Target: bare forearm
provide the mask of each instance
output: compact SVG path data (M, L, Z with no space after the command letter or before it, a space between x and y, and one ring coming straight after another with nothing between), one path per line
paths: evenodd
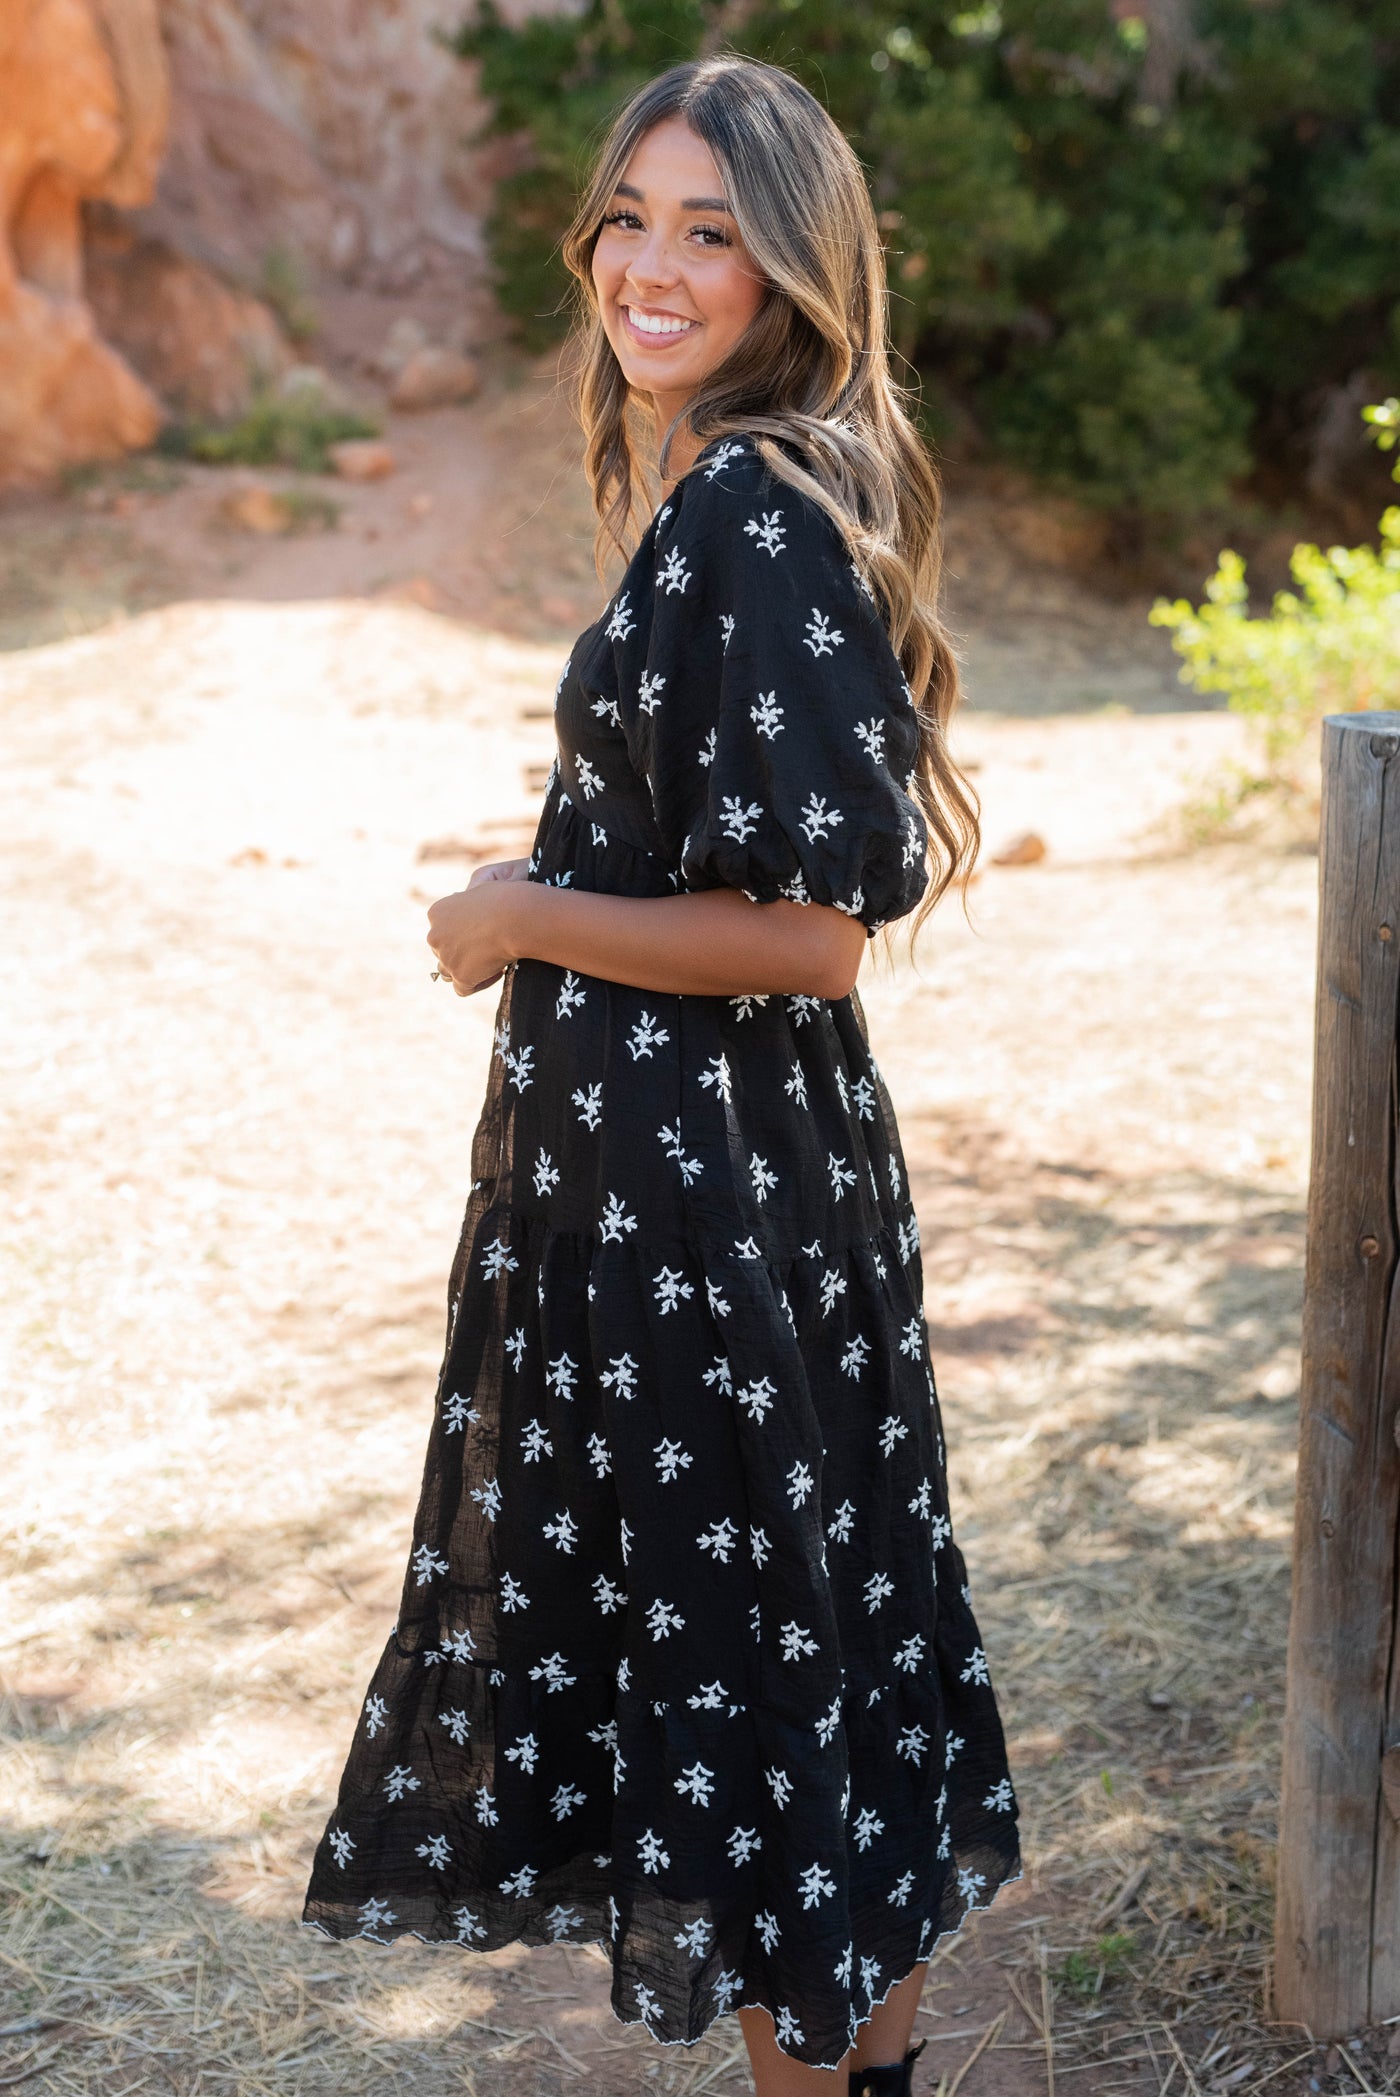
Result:
M650 899L573 892L530 881L502 885L503 937L512 959L535 959L644 990L687 995L803 994L828 998L843 997L853 986L867 937L861 924L829 908L783 901L759 906L732 888Z

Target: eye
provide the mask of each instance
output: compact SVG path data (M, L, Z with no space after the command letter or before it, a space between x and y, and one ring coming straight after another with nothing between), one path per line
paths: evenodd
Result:
M700 225L691 230L701 238L702 245L724 247L730 245L730 237L723 228L712 225Z
M616 225L620 225L625 221L630 221L633 226L641 227L641 221L636 213L624 207L612 213L605 215L602 221L604 227Z

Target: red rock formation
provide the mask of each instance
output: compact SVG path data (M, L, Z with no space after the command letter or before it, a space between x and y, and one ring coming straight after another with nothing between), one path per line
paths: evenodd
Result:
M154 0L0 0L0 104L6 116L0 139L0 485L38 480L74 460L108 456L151 440L160 421L156 401L120 356L99 339L83 295L81 204L90 197L135 204L151 193L166 123L168 84Z

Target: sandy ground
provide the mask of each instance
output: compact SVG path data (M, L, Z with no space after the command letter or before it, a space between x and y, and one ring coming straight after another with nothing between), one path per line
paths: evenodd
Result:
M666 2055L611 2020L600 1956L331 1946L295 1928L303 1882L368 1673L392 1618L424 1444L492 1010L430 983L422 911L477 855L518 849L534 820L561 641L494 599L475 623L372 595L355 535L239 549L239 574L212 574L228 548L199 520L202 476L148 501L191 506L178 582L208 562L203 595L1 658L0 1322L7 1366L0 1827L0 2079L37 2092L438 2093L547 2097L602 2088L732 2097L745 2087L733 2024ZM1033 825L1050 847L1040 866L984 869L965 918L945 906L910 960L870 966L863 994L916 1179L957 1517L1025 1807L1026 1876L938 1960L920 2018L936 2082L982 2097L1046 2090L1210 2093L1354 2088L1335 2061L1266 2021L1267 1956L1296 1388L1316 865L1307 854L1181 849L1174 814L1238 748L1229 718L1173 710L1169 667L1120 606L1098 607L1000 555L1018 611L998 620L996 559L988 552L969 622L970 711L958 744L984 797L991 848ZM1379 2090L1388 2064L1368 2040L1364 2073ZM179 567L167 510L159 558ZM565 573L571 541L534 572Z

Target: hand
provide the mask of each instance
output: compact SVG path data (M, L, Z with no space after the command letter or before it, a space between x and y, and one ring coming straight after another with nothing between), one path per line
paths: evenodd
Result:
M517 858L482 865L473 872L468 883L469 889L488 882L518 881L527 879L530 863L529 858Z
M514 956L503 937L508 884L523 880L528 861L510 861L477 870L466 890L446 897L430 905L428 943L442 972L459 996L468 996L497 983Z

